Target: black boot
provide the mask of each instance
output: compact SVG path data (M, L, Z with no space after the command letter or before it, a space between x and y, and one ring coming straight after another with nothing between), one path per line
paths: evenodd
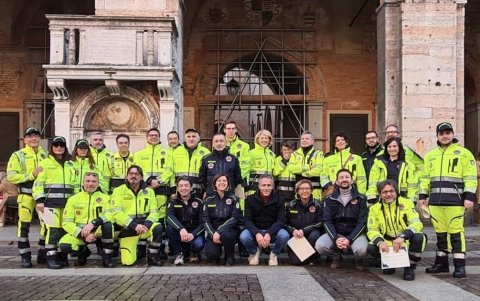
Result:
M58 262L63 266L61 267L65 267L69 266L68 257L68 253L61 252L57 252L56 254L56 258L57 262Z
M112 261L112 253L107 254L106 251L110 251L104 249L102 253L102 261L103 267L109 268L113 268L114 266L113 262Z
M87 246L81 246L78 252L77 253L78 258L77 259L76 265L79 266L85 266L87 262L87 258L90 256L91 252Z
M31 252L26 252L28 253L21 254L21 267L24 268L30 268L32 267L31 256Z
M165 244L162 244L159 249L159 255L160 259L165 260L169 259L168 258L168 256L165 251Z
M443 273L448 273L449 271L449 269L448 256L436 256L435 263L432 267L426 268L426 273L430 274Z
M38 250L37 257L37 264L45 264L46 262L46 250L43 248L42 248Z
M453 278L465 278L466 276L465 263L465 259L454 258L454 266L455 268L453 274Z
M137 247L137 261L142 259L146 257L146 245L140 245L140 243Z
M58 262L56 258L56 254L50 255L47 252L46 259L46 263L48 268L51 269L61 269L62 267L62 265Z
M411 265L410 267L406 267L404 268L403 279L407 281L413 281L415 278L414 269Z
M153 253L149 251L148 253L147 262L149 266L162 266L163 264L163 263L158 253Z

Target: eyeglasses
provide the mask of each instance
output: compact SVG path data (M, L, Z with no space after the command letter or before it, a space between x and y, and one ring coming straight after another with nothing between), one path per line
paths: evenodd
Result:
M312 189L309 187L299 187L298 190L308 191Z
M395 192L395 190L385 190L380 192L382 193L380 194L394 194Z
M369 140L377 139L377 137L375 136L371 136L373 137L367 137L364 139Z

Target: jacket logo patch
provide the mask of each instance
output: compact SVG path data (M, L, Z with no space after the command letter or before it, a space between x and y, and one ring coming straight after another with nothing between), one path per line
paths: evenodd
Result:
M399 205L399 210L404 210L404 205L402 204Z
M97 203L101 203L102 202L102 198L100 197L99 196L96 200Z
M232 161L232 157L231 156L227 156L226 159L227 162L231 162Z
M356 199L352 199L351 202L352 205L356 205L358 202L358 200Z
M243 146L240 144L241 143L237 144L237 148L241 148Z
M232 204L232 200L233 199L229 198L225 201L226 205L231 205Z
M210 169L213 169L214 167L214 163L210 163L206 166Z
M75 213L75 214L79 216L80 214L81 216L81 211L80 210L76 210Z
M198 208L198 202L193 202L192 204L192 208L196 208L194 209Z
M461 153L460 150L455 150L454 153L455 155L459 155Z
M148 192L145 188L143 191L143 194L147 195L148 193Z
M309 209L310 212L312 213L316 212L316 210L315 206L310 206Z
M204 151L203 150L199 152L200 155L204 155Z

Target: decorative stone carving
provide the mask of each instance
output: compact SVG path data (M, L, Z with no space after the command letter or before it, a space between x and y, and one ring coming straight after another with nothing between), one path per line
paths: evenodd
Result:
M47 86L53 91L55 100L66 100L70 97L69 96L68 92L65 86L65 81L62 79L48 79Z
M105 85L107 88L111 96L120 96L121 94L121 86L119 81L110 79L109 80L105 80Z
M278 0L244 0L244 7L246 14L248 22L257 25L263 25L276 24L278 18L279 18L282 8Z
M174 99L172 89L170 83L170 82L161 81L157 81L157 85L159 92L160 97L162 101L173 101Z

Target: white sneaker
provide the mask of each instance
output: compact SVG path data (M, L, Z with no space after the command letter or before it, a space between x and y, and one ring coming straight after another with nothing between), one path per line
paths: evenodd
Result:
M278 264L277 255L272 252L271 251L269 258L269 266L278 266Z
M183 265L184 263L184 255L181 253L177 255L174 261L174 265L176 266Z
M249 264L250 265L257 265L259 264L260 250L261 249L257 249L257 252L253 255L250 254L248 258Z

